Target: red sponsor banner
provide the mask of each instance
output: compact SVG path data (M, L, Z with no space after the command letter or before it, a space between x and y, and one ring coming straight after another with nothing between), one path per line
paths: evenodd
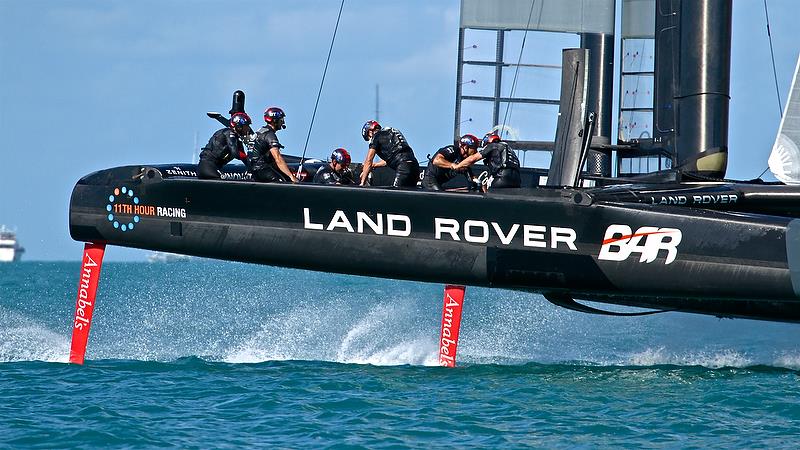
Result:
M86 243L83 254L73 326L72 339L69 362L77 364L83 364L87 344L101 268L105 248L105 244Z
M462 310L463 302L465 294L465 286L451 285L446 285L445 290L443 304L443 310L439 346L439 365L445 367L455 367L455 364Z

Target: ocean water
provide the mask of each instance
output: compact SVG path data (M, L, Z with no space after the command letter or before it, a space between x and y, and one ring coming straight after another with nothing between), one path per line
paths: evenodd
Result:
M456 369L435 366L442 296L442 285L374 279L205 260L183 263L106 263L103 269L85 366L66 365L80 263L25 263L0 265L0 447L243 447L318 448L332 447L579 448L653 447L678 448L797 448L800 444L800 325L724 319L677 313L635 318L592 316L555 307L536 294L468 287Z

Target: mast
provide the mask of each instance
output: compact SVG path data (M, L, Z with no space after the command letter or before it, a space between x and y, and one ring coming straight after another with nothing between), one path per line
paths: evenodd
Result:
M732 13L732 0L656 0L654 129L656 142L672 153L675 167L684 178L724 178L727 164L730 87L730 64Z
M614 35L606 33L581 33L581 48L589 49L587 65L589 73L588 78L589 82L587 96L588 110L595 113L596 121L592 141L594 145L611 144L614 62ZM611 149L599 151L589 150L586 170L589 174L611 177Z

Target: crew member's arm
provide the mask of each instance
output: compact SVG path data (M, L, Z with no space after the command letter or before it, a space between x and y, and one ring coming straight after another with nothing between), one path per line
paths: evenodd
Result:
M373 169L381 167L385 167L387 164L385 160L379 159L379 161L374 163L373 163L372 167Z
M462 170L474 164L485 157L479 151L463 160L459 163L454 165L453 170Z
M360 184L361 186L365 186L369 175L373 168L373 160L376 154L375 148L371 147L369 149L363 165L362 170Z
M445 159L443 155L437 153L432 162L432 164L438 167L445 169L456 170L456 164L449 161Z
M342 176L342 184L356 185L355 177L353 172L351 168L348 168L343 171Z
M270 152L274 159L280 171L289 177L293 183L297 183L298 181L296 177L292 173L282 156L279 148L277 147L270 148Z

